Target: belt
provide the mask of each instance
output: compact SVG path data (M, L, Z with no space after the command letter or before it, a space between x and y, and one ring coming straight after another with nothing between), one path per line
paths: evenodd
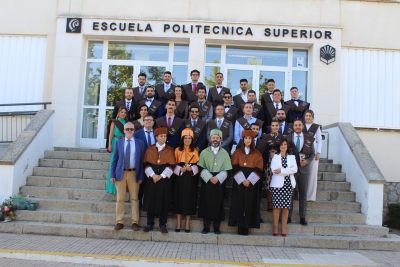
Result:
M124 171L135 171L137 169L134 168L130 168L132 169L124 169Z
M123 136L113 136L116 137L117 139L121 139L125 137Z

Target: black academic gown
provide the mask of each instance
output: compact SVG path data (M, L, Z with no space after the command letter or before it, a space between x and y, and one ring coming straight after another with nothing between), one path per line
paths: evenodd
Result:
M195 215L196 213L197 202L198 194L197 194L199 174L193 176L191 171L186 171L180 176L174 175L173 193L173 197L172 214L180 214L185 216L190 215ZM182 162L178 165L182 167L186 164Z

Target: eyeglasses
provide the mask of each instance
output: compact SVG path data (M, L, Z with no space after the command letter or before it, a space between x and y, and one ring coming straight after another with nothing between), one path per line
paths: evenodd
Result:
M144 119L144 121L149 121L150 122L154 120L150 119Z
M199 111L191 111L191 113L199 113Z
M130 131L134 131L136 129L132 128L126 128L123 130Z
M230 96L225 96L222 98L233 98Z

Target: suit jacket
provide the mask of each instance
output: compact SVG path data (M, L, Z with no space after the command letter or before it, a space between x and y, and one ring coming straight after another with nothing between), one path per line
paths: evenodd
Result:
M266 103L273 103L273 101L269 95L270 95L268 91L267 94L266 92L263 96L262 94L261 101L261 105L264 106L265 106Z
M181 134L184 128L184 125L183 120L176 116L175 116L174 120L171 125L172 127L174 123L176 119L177 120L181 122L179 128L175 134L173 135L170 134L170 128L167 127L166 125L167 125L167 121L166 116L165 116L158 118L156 121L156 127L159 126L164 126L168 128L168 132L166 144L174 149L178 147L181 136ZM166 123L163 125L159 124L158 125L157 120L162 120Z
M313 143L314 139L313 135L303 133L304 138L303 147L298 151L294 142L293 141L293 137L294 133L293 133L288 136L288 141L289 139L291 143L290 145L290 149L292 149L297 161L298 169L299 173L304 174L310 174L310 163L314 160L315 156L315 152ZM304 147L306 144L310 152L305 159L306 159L308 163L305 167L300 166L300 157L299 153L303 153ZM308 144L309 142L308 146L306 143L307 139L309 141Z
M217 95L218 93L216 86L209 88L208 94L207 101L212 102L214 109L217 104L222 104L224 103L223 98L224 93L229 92L230 92L230 89L226 87L222 87L222 88L219 95L217 99L214 98L212 92L215 92Z
M279 133L279 134L286 135L288 135L294 132L293 128L293 124L291 123L289 123L285 122L285 126L284 127L283 132L282 134L280 130ZM266 134L272 133L271 132L271 126L267 126L267 130Z
M111 178L116 178L117 181L121 181L123 177L124 173L124 146L125 138L117 140L115 147L113 159L111 167ZM136 181L143 180L144 178L144 174L143 163L145 151L145 144L140 140L134 138L135 146L135 159L136 177Z
M167 99L168 98L163 97L158 93L158 89L161 88L162 88L162 91L164 91L164 84L157 84L155 87L155 99L161 102L162 102L163 110L165 109L166 104L168 101L168 100L172 98L173 94L173 93L169 95L172 96ZM174 91L175 85L171 83L170 90Z
M290 101L286 101L285 104L291 107L290 114L291 112L291 120L292 124L294 120L300 118L300 119L304 119L304 115L307 110L309 109L310 105L311 104L302 100L296 100L298 101L298 105L297 107L293 100L288 100Z
M269 108L267 108L271 106L270 102L268 106L267 104L263 106L264 108L264 118L263 131L266 132L267 132L267 126L270 126L272 122L272 118L275 117L276 113L276 111L274 108L273 111L274 112L272 115ZM291 123L290 107L286 105L282 104L282 109L284 109L286 114L286 120L284 120L288 123Z
M270 187L274 187L279 188L283 187L284 181L284 177L286 176L290 176L290 179L292 187L295 188L296 184L295 177L294 179L294 174L297 173L298 169L295 157L294 155L287 155L287 168L282 168L281 155L279 154L275 154L271 162L271 169L272 173L275 169L281 168L281 173L279 174L273 174L271 180Z
M242 93L238 94L234 96L233 95L233 99L235 107L237 107L239 110L240 111L242 103L243 104L245 104L245 101L242 99L241 94Z
M140 140L144 142L145 148L146 149L148 148L147 137L146 138L145 128L143 128L137 131L135 131L134 136L134 138ZM153 131L153 136L156 143L158 141L155 138L154 133L154 129Z
M146 98L145 94L146 86L143 87L144 89L142 94L140 94L139 87L138 85L138 87L134 87L133 90L136 101L139 102L145 99Z
M198 118L195 127L191 124L191 118L187 119L185 119L184 122L185 128L190 128L194 133L194 137L193 141L194 147L198 149L199 153L205 148L207 147L207 139L206 135L207 131L207 123L204 121ZM200 128L201 128L201 132L198 132Z
M185 100L190 103L198 100L197 94L192 92L192 83L188 83L188 84L183 85L184 94L185 96ZM200 82L198 82L196 88L198 88L199 84L200 84L204 85Z
M130 109L128 113L128 121L132 121L136 120L140 118L140 116L138 116L137 110L139 105L135 98L132 98ZM112 114L112 119L115 119L118 114L119 107L126 106L125 102L125 98L124 100L118 101L117 101Z
M165 108L162 103L161 103L159 107L157 109L154 114L150 114L151 111L149 109L149 114L153 116L154 119L156 119L163 116L163 112ZM146 104L145 99L141 101L140 104ZM154 100L157 100L154 98L150 105L153 104Z

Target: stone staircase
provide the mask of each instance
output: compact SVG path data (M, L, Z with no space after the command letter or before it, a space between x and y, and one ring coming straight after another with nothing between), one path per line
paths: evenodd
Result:
M130 202L125 202L126 209L125 228L120 231L113 230L115 223L115 196L105 193L105 186L109 165L109 154L102 149L66 148L57 147L54 151L45 151L45 158L39 160L39 166L34 168L32 176L27 177L27 185L20 188L21 195L29 195L31 200L39 203L39 209L35 211L22 210L18 212L17 220L10 223L0 223L0 232L58 235L84 237L125 239L155 241L223 244L258 245L284 247L328 248L341 249L366 249L400 251L400 238L395 235L390 235L386 227L365 225L366 217L361 211L361 204L355 201L355 193L350 191L350 183L346 181L346 174L341 172L341 164L333 164L328 160L321 160L319 166L317 202L308 202L307 220L308 226L299 225L298 211L293 212L292 223L288 225L288 237L272 237L272 213L266 210L267 202L263 197L261 205L261 216L265 221L259 229L251 229L250 236L238 236L236 227L228 227L227 220L221 224L222 236L211 233L204 235L200 233L203 227L202 220L194 216L191 222L191 233L174 233L176 218L172 214L168 219L167 228L171 231L167 234L162 234L156 230L149 233L135 232L130 229ZM147 220L143 211L139 224L143 228ZM227 194L229 196L233 179L229 178L227 186ZM228 216L230 199L226 198L225 205ZM298 208L297 199L293 207ZM127 193L126 201L130 198Z

